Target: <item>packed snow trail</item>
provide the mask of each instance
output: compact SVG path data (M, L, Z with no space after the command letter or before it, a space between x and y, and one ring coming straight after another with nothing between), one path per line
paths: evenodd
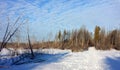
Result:
M107 59L108 63L106 63L106 59L108 58L112 58L113 60L118 57L120 57L120 51L113 50L105 51L101 51L97 50L93 47L90 47L87 51L79 52L73 52L66 50L50 49L45 50L41 51L40 52L52 54L53 55L43 55L43 57L42 58L47 60L44 62L38 63L34 63L19 65L11 66L8 68L0 68L3 70L112 70L119 69L119 66L117 68L111 67L116 65L112 65L112 63L116 64L116 62L114 63L113 61L110 65L109 63L112 61L108 61ZM120 59L117 61L118 65L120 64Z
M100 66L103 64L101 64L102 62L100 60L99 54L93 49L95 48L90 48L89 51L87 51L80 53L82 52L71 53L65 56L64 59L63 59L58 62L53 63L49 64L44 67L42 67L43 70L89 70L87 69L92 70L94 70L92 69L97 70L104 70L102 68L104 67ZM39 67L36 67L36 70L39 69L41 69L41 67L37 66ZM49 68L50 65L50 69ZM54 69L51 69L52 68Z

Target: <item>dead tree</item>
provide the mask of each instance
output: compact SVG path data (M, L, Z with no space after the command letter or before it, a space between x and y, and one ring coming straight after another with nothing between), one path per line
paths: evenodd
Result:
M29 32L28 34L28 39L29 47L31 54L31 59L34 59L34 55L31 43L29 35Z
M27 27L27 31L28 43L29 46L31 57L29 58L34 59L34 55L33 50L31 43L30 37L29 34L29 26Z
M14 21L13 26L10 26L9 18L8 17L8 22L7 27L5 31L5 34L4 34L2 42L0 46L0 53L1 51L4 47L5 49L8 42L14 35L20 27L22 25L25 23L24 20L20 23L18 25L18 23L20 19L20 15L15 22Z

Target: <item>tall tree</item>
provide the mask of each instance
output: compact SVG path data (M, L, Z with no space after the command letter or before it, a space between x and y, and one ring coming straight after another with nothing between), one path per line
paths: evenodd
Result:
M99 35L100 31L100 27L98 26L95 27L94 35L94 39L95 45L99 42L99 37L100 39Z

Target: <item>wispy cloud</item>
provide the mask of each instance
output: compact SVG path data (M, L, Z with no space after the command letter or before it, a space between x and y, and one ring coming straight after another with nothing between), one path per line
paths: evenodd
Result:
M110 29L117 27L120 23L120 15L119 17L120 11L120 1L118 0L13 0L1 0L0 3L0 11L1 9L0 16L0 20L6 19L5 18L6 16L10 16L14 18L19 15L23 13L24 13L25 17L25 18L29 19L30 24L31 32L39 36L42 35L41 38L51 32L55 33L54 34L59 30L68 29L68 30L80 28L81 25L86 25L89 30L92 31L93 31L95 25L99 25L108 28L109 25L112 28ZM113 25L114 24L116 25Z

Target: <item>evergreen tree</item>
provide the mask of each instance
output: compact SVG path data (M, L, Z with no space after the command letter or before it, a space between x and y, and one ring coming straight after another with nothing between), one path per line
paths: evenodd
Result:
M94 37L95 46L97 42L98 44L100 36L99 35L100 31L100 27L98 26L95 27L94 36Z

